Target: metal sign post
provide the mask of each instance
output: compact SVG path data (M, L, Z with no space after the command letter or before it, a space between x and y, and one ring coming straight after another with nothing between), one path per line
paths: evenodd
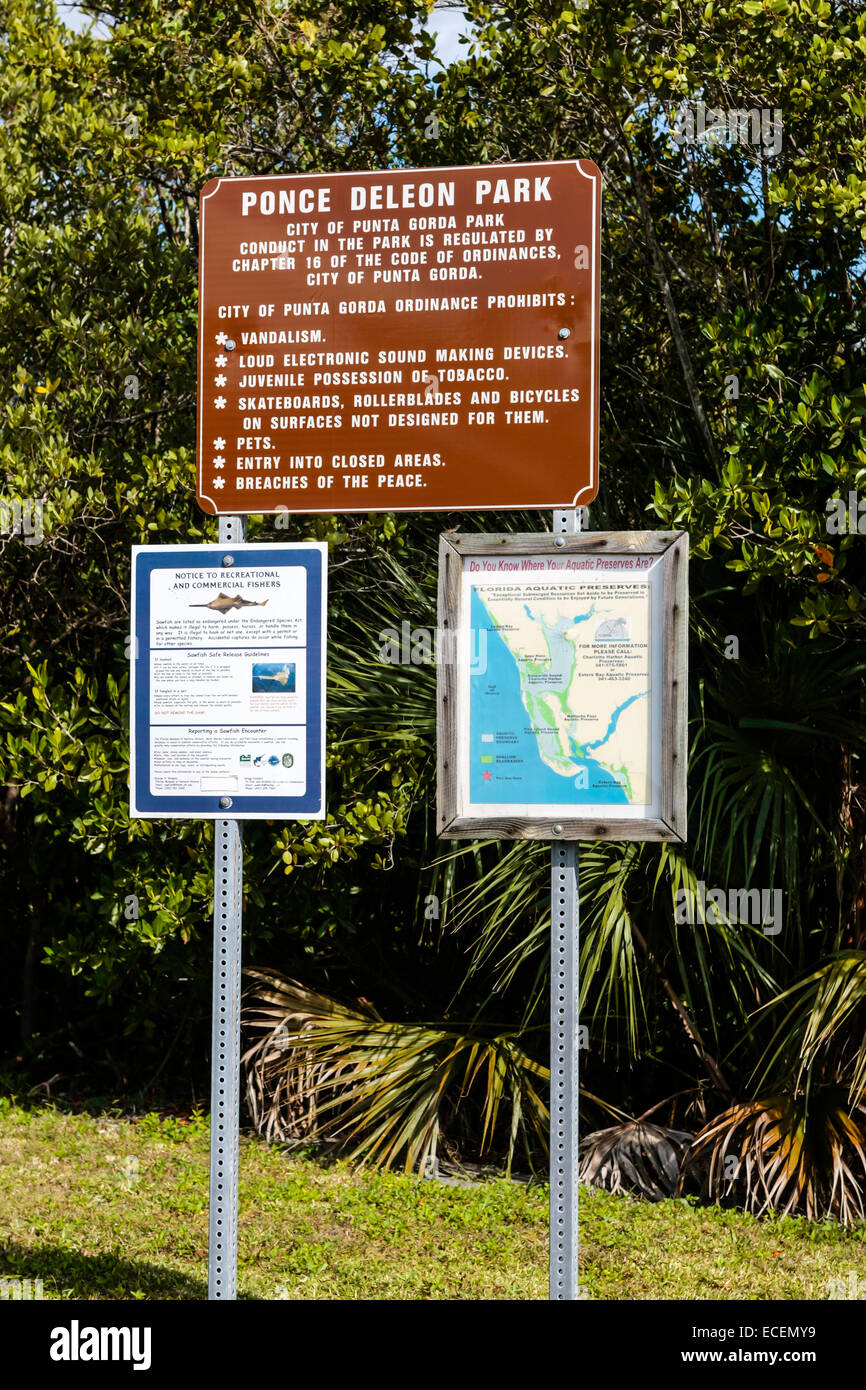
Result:
M550 1133L549 1254L549 1298L552 1302L578 1299L578 1127L579 1105L578 993L579 969L579 850L577 841L551 845ZM584 508L553 511L553 529L555 536L582 531Z
M237 1296L237 1252L242 908L243 887L242 822L228 819L214 821L214 912L212 1013L208 1284L208 1300L234 1300ZM219 518L218 542L231 545L246 539L246 517L229 516Z
M210 1172L209 1195L208 1300L234 1300L237 1295L237 1252L241 970L242 911L242 824L234 820L217 820L215 824L213 978L212 1007Z
M443 534L440 538L438 629L453 639L457 659L437 664L437 830L448 839L534 839L551 843L550 1299L578 1299L578 1051L583 1031L578 1024L578 841L649 841L683 844L686 832L687 533L581 531L583 518L574 509L553 511L553 533Z
M242 902L242 821L325 819L325 702L327 546L324 542L246 544L244 516L220 517L217 544L133 547L131 598L133 650L130 709L130 816L214 820L214 940L212 996L210 1192L208 1287L211 1301L237 1298L237 1258Z
M579 1084L577 1019L578 1013L579 850L577 841L551 846L551 1031L550 1054L550 1218L549 1300L572 1300L578 1297L578 1140Z

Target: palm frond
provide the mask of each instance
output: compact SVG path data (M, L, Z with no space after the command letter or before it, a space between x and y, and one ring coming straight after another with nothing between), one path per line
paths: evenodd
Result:
M641 968L635 949L632 912L629 903L629 883L644 859L644 846L634 842L623 845L592 845L581 850L580 885L584 909L581 922L580 957L580 1008L596 1022L601 1019L600 1036L604 1047L612 1021L624 1023L626 1041L634 1054L639 1051L641 1026L646 1025Z
M772 1211L783 1215L802 1214L812 1221L828 1214L844 1225L865 1217L864 1182L866 1178L866 1107L849 1105L842 1087L822 1087L808 1099L804 1093L768 1095L730 1107L699 1132L683 1165L682 1186L697 1179L705 1195L715 1201L734 1200L756 1216Z
M831 1071L835 1081L849 1083L849 1103L856 1105L863 1101L866 1085L866 950L848 950L840 953L781 993L765 1008L774 1009L787 1004L787 1011L777 1027L765 1054L763 1078L781 1066L795 1073L798 1085L803 1085L808 1093L815 1074L824 1075Z
M501 842L475 842L452 849L434 862L439 866L450 866L455 879L460 868L474 875L455 892L452 907L451 929L469 936L467 980L489 969L493 980L486 1004L511 986L519 974L523 976L522 1026L526 1027L541 1006L546 1009L550 918L549 898L545 891L549 882L549 847L530 840L519 840L509 844ZM532 975L527 978L527 965Z
M677 1193L682 1162L693 1140L692 1134L637 1120L588 1134L579 1144L579 1180L587 1185L615 1192L635 1192L651 1200L661 1200Z
M784 883L793 917L798 921L805 898L800 884L810 885L818 875L804 872L830 856L840 862L846 851L833 831L839 778L827 777L828 755L861 752L866 746L863 681L866 664L848 651L828 653L794 646L774 627L766 638L763 659L754 663L721 661L715 683L702 682L690 774L693 791L694 844L700 862L722 882L732 880L748 887L759 863L771 884Z
M480 1116L480 1152L488 1151L500 1135L509 1171L518 1140L530 1158L533 1148L546 1148L548 1111L542 1093L549 1080L549 1071L525 1052L513 1031L484 1027L385 1021L365 1002L352 1009L273 971L247 971L254 982L243 1022L256 1039L243 1057L248 1105L256 1128L270 1139L294 1142L315 1137L335 1140L355 1159L388 1168L401 1159L407 1171L420 1169L436 1152L448 1124L456 1120L462 1107L472 1107ZM502 1109L510 1112L507 1124Z
M794 911L798 911L803 846L807 843L807 831L819 833L829 843L832 836L799 780L795 761L784 759L767 747L766 743L716 720L707 720L697 741L691 771L697 783L696 814L697 823L696 848L700 860L724 882L738 881L748 888L759 864L765 861L770 883L784 882Z
M657 869L653 890L653 902L659 904L666 920L671 922L681 986L685 993L694 994L691 962L694 955L702 990L702 1005L706 1009L714 1039L720 1036L720 1012L726 1012L731 1003L736 1010L742 1030L752 1031L749 1017L762 990L775 996L780 986L777 977L758 955L758 949L766 946L767 940L759 926L729 921L723 913L707 913L701 904L698 888L698 874L679 847L665 843L659 848ZM678 895L682 893L690 894L696 920L685 928L677 922ZM720 976L725 982L724 997L719 990Z

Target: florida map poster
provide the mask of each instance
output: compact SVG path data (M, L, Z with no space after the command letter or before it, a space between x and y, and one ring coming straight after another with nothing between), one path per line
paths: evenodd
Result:
M468 719L461 722L459 759L460 803L465 816L535 816L640 819L658 817L660 803L662 555L540 554L463 557L461 608L464 618L460 672L468 687Z

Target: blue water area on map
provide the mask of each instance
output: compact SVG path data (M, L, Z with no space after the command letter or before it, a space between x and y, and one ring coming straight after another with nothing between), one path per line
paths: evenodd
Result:
M517 663L495 627L475 587L471 590L471 623L476 634L483 629L486 639L486 670L470 675L470 800L477 803L494 803L580 805L588 803L629 804L626 791L607 770L591 758L573 756L577 771L568 776L557 773L540 758L538 743L520 694L520 680ZM611 718L614 724L621 711L638 696L624 702ZM483 733L494 734L494 742L482 743ZM482 755L493 758L490 763L481 763ZM484 650L476 639L473 651ZM485 770L491 774L489 781L483 777ZM610 737L611 727L601 742ZM585 780L585 787L575 784Z
M585 748L591 750L602 746L611 736L616 728L620 714L633 703L637 700L646 698L648 692L641 692L628 698L613 711L606 731L602 738L586 743ZM576 746L574 740L571 739L572 749Z

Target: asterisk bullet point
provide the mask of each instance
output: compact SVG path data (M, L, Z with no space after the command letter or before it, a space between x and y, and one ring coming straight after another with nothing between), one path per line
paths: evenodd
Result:
M218 374L214 379L214 384L218 387L224 387L227 382L227 377L222 374Z
M215 408L219 409L223 409L226 404L226 398L221 396L217 396L214 401Z
M218 437L213 440L213 447L217 450L221 450L225 448L226 441L223 437Z
M213 480L213 486L218 489L224 488L224 479L220 477Z
M224 467L225 461L224 457L220 456L215 456L213 461L214 466L218 469L222 469Z
M227 365L228 359L226 355L220 352L215 358L215 364L219 367L223 367Z
M220 345L226 344L224 343L228 341L228 335L224 332L220 332L215 335L215 341Z

